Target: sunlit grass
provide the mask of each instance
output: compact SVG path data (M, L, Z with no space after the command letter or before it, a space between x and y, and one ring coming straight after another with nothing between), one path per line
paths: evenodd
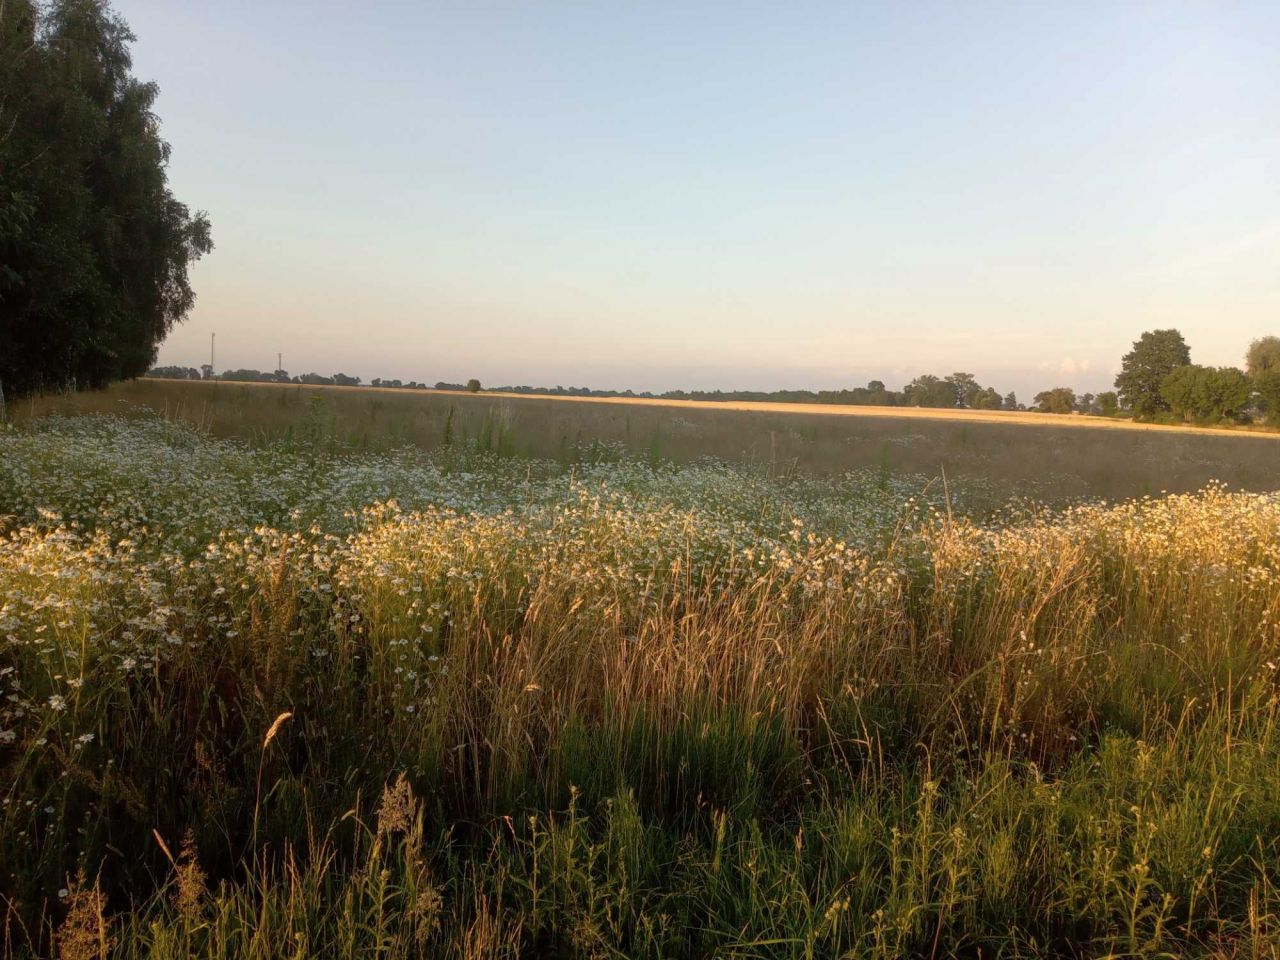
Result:
M164 419L48 419L0 436L0 881L7 951L133 956L777 957L1274 955L1280 922L1276 870L1279 829L1280 498L1210 487L1191 495L991 512L991 485L870 469L822 476L707 460L679 466L585 443L570 461L496 456L492 440L364 454L281 438L250 445L215 440Z

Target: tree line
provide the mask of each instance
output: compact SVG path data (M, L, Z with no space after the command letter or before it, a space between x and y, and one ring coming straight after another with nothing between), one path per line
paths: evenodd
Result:
M231 369L215 375L211 365L205 364L199 368L177 365L156 366L146 372L145 377L157 379L198 380L216 380L232 382L271 383L300 385L357 386L365 385L376 388L456 390L478 392L480 388L478 379L466 384L439 382L431 385L413 380L375 378L365 384L361 377L348 375L340 372L328 375L324 375L313 372L291 376L287 371L279 369L268 372L251 369Z
M703 401L737 401L977 409L982 410L1027 410L1012 391L1003 395L993 387L983 387L971 373L957 372L947 376L920 375L900 390L889 389L882 381L872 380L864 387L837 390L723 391L674 390L658 393L647 391L594 389L585 387L537 387L526 385L490 387L486 391L541 396L661 399ZM328 376L312 373L291 376L283 370L232 369L215 375L211 366L207 364L199 368L183 366L157 366L147 371L146 377L185 380L213 380L311 385L359 386L479 392L483 389L479 380L472 378L464 384L440 381L431 386L425 382L375 378L365 384L361 377L337 373ZM1091 402L1094 395L1085 394Z
M562 396L629 397L705 401L737 401L919 407L942 409L1027 410L1057 414L1080 414L1105 417L1125 416L1144 421L1174 420L1197 424L1247 423L1260 418L1280 427L1280 337L1268 336L1254 340L1247 349L1245 368L1193 365L1188 345L1176 328L1144 332L1123 359L1113 391L1078 393L1063 385L1036 393L1031 407L1019 402L1013 391L1003 395L993 387L981 385L971 373L957 372L947 376L919 375L900 390L888 389L882 381L873 380L865 386L839 390L725 391L669 391L662 393L596 390L584 388L511 386L496 388L502 392Z
M983 387L971 373L957 372L947 376L921 375L899 390L889 389L881 380L872 380L865 386L834 390L788 390L766 391L738 390L673 390L662 392L596 389L570 386L540 387L521 385L488 388L495 392L542 396L571 396L606 398L631 398L720 402L755 402L885 406L918 406L944 408L1001 409L1026 409L1012 392L1003 395L992 387Z
M1015 392L1004 393L980 383L972 373L956 372L946 376L920 374L899 390L888 389L882 380L873 380L863 387L835 390L723 391L676 390L661 392L519 385L488 388L492 392L542 396L661 399L715 402L733 401L1017 411L1030 409L1051 414L1079 414L1104 417L1127 416L1147 421L1172 420L1195 423L1248 422L1260 416L1280 427L1280 337L1266 337L1253 341L1246 355L1246 369L1192 365L1190 351L1179 330L1169 329L1145 332L1124 357L1113 391L1076 393L1071 387L1058 386L1036 394L1030 407L1018 401ZM227 370L215 378L235 382L269 382L308 385L362 386L362 378L339 373L326 376L314 373L291 376L286 371ZM481 392L480 380L473 378L464 384L439 381L432 386L424 382L375 378L366 385L376 387ZM147 376L177 379L215 379L212 366L199 368L174 366L152 368Z

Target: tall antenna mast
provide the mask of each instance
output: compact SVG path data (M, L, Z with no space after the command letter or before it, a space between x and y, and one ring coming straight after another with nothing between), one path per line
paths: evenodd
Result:
M215 347L216 333L211 333L211 351L210 358L211 376L213 376L216 370L215 353Z
M283 370L282 357L282 353L278 352L277 357L277 370Z

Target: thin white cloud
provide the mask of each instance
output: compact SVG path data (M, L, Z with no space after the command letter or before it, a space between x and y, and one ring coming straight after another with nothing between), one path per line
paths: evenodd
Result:
M1228 265L1248 255L1280 248L1280 222L1265 224L1256 229L1213 244L1161 264L1139 275L1150 277L1178 276Z
M1085 374L1089 372L1092 363L1088 359L1078 361L1069 356L1058 361L1042 360L1036 367L1041 371L1051 371L1067 375Z

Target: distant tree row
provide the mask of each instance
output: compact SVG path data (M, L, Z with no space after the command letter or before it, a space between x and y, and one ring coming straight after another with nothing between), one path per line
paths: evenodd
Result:
M186 380L199 380L204 379L200 370L191 367L175 366L158 366L150 369L144 376L151 378Z
M489 388L493 392L546 396L575 396L605 398L636 398L704 401L740 401L949 408L953 409L1008 410L1026 409L1012 392L1002 395L993 387L983 387L971 373L958 372L945 377L925 375L916 378L899 391L888 389L881 380L870 381L866 386L840 390L724 391L694 391L674 390L661 393L591 389L584 387L537 387L524 385ZM216 376L208 364L200 368L177 366L157 366L148 371L146 376L154 378L199 380L214 379L237 382L291 383L295 384L357 386L362 384L361 378L338 373L328 376L311 373L292 376L282 369L268 372L251 369L227 370ZM475 393L483 389L479 380L474 378L464 383L438 381L433 386L415 381L375 378L367 385L374 387L442 390Z
M1080 414L1111 417L1119 413L1118 395L1113 391L1107 391L1096 395L1088 392L1078 395L1069 387L1056 387L1036 394L1033 409L1039 412L1059 414Z
M995 388L982 386L971 373L958 372L945 377L921 374L899 391L889 389L881 380L872 380L866 386L837 390L722 391L696 391L674 390L661 393L595 390L571 387L537 388L524 386L498 388L504 391L544 395L650 398L716 402L732 401L873 406L926 407L956 409L1023 409L1012 392L1002 396Z
M212 367L206 364L199 368L179 366L156 366L147 371L145 376L149 378L188 380L218 380L234 382L276 383L302 385L360 386L363 382L361 377L337 373L326 376L312 372L291 376L284 369L267 372L254 369L231 369L215 376ZM479 381L474 380L468 385L437 382L433 387L424 382L375 378L367 385L376 388L457 390L480 390Z
M953 408L983 410L1020 409L1015 394L1011 392L1003 396L994 387L983 387L971 373L957 372L947 377L940 378L932 375L921 375L906 385L901 393L901 401L892 405L938 408ZM873 381L867 388L876 394L882 394L888 399L892 399L892 391L886 391L881 381Z
M838 390L722 391L696 391L673 390L660 393L593 389L584 387L538 387L523 385L489 388L493 392L546 396L573 396L607 398L642 398L718 402L733 401L914 407L987 410L1026 410L1013 392L1002 395L995 388L982 386L971 373L957 372L948 376L920 375L899 391L889 389L882 381L872 380L864 387ZM338 373L328 377L313 373L291 376L284 370L267 372L250 369L226 370L215 378L235 382L265 382L322 385L359 386L362 379ZM148 377L175 379L215 379L212 367L205 365L199 369L177 366L156 367L147 372ZM474 378L464 383L436 382L434 390L478 393L483 389L479 380ZM426 383L374 378L368 386L419 389L432 389Z
M1245 422L1259 414L1280 427L1280 337L1264 337L1250 344L1244 369L1191 364L1191 353L1179 330L1167 329L1144 332L1125 356L1113 391L1077 394L1071 387L1059 386L1035 394L1032 408L1038 412L1112 417L1126 415L1141 420L1175 419L1196 423ZM890 389L879 379L864 386L838 390L724 391L670 391L659 393L567 387L501 386L492 391L527 395L662 399L717 402L736 401L913 407L984 410L1027 410L1012 391L1006 394L979 383L973 373L957 372L944 376L926 374L915 377L899 391ZM361 386L361 378L338 373L328 376L311 373L291 377L284 369L270 372L242 369L225 371L218 380L349 386ZM207 365L199 369L179 366L155 367L147 376L181 379L213 379L213 369ZM374 378L368 385L377 388L433 389L424 382ZM435 390L480 393L481 381L473 378L465 383L435 382Z
M1002 395L993 388L981 386L970 373L955 373L947 377L928 375L918 377L900 391L889 390L882 381L872 380L864 387L834 390L723 391L675 390L663 392L605 390L571 386L539 387L524 385L495 387L494 391L528 395L660 399L708 402L756 402L888 406L908 406L985 409L1019 409L1014 393Z
M567 396L609 398L657 398L656 394L649 392L637 392L630 389L621 391L596 389L570 386L540 387L525 385L491 387L494 392L541 396ZM456 385L455 389L466 389L460 385Z

